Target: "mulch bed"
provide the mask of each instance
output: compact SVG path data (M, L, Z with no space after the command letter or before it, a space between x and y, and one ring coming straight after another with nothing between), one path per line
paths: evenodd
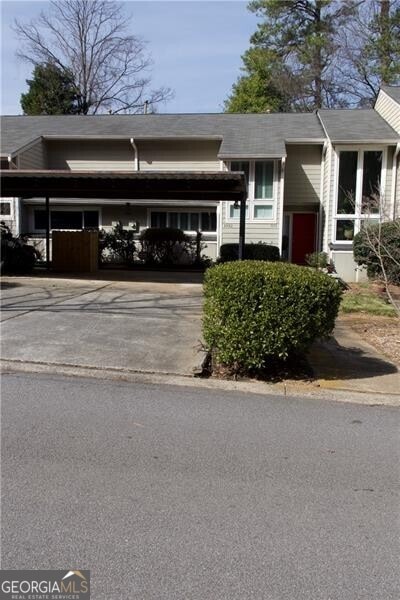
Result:
M340 320L344 321L368 343L372 346L380 353L384 355L395 364L400 366L400 320L394 317L390 317L376 316L358 313L342 315Z

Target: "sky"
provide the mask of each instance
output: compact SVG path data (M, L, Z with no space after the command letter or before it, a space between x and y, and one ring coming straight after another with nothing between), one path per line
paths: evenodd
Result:
M223 103L240 72L242 54L248 47L251 34L255 31L257 23L255 15L246 10L247 2L233 0L217 1L156 1L124 1L125 10L133 16L132 28L134 33L145 39L154 62L152 73L152 87L166 86L173 89L175 97L165 105L159 105L159 112L177 113L184 112L222 112ZM32 66L22 62L14 56L19 44L11 27L15 19L25 22L35 17L50 4L39 0L1 0L1 114L21 114L20 95L27 90L26 79L31 76Z

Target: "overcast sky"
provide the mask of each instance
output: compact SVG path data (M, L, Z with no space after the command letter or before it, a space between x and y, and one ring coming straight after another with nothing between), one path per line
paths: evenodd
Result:
M248 3L234 0L220 1L147 1L126 1L126 10L133 15L133 32L147 40L154 61L153 82L155 87L163 85L173 88L176 96L167 105L159 108L160 112L220 112L225 98L240 72L241 55L249 45L249 38L256 28L256 17L245 8ZM2 97L1 114L21 114L19 101L21 93L27 89L25 80L31 75L31 66L20 62L15 56L17 41L11 27L15 18L25 21L37 15L48 6L48 2L38 1L1 0L1 20L2 32L1 55L2 77Z

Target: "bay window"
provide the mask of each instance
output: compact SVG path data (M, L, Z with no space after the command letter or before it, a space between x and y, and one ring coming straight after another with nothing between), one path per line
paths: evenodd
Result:
M337 185L336 212L334 216L334 242L351 243L354 237L360 230L365 220L369 221L379 218L381 208L382 192L384 185L382 174L385 154L383 149L348 149L339 151L338 156L339 163Z
M267 161L231 161L230 168L231 171L242 171L245 173L248 186L248 198L246 208L246 219L250 221L271 221L275 220L276 193L277 165L276 161L271 160ZM233 203L227 203L227 220L239 220L240 216L240 208Z

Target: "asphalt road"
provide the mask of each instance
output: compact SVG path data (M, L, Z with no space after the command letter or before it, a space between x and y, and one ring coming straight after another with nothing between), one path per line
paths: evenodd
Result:
M399 472L399 411L394 408L344 404L297 398L276 398L191 388L121 383L43 375L5 374L2 383L2 568L38 568L91 569L93 600L139 599L148 600L393 600L398 600L399 504L396 488Z

